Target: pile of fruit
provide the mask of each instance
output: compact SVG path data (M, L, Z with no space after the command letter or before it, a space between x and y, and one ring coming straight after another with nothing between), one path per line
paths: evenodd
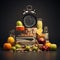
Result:
M49 41L48 39L48 43L45 38L45 34L41 32L43 32L43 24L41 19L40 18L37 22L37 30L36 35L37 33L36 37L38 44L42 44L44 45L38 47L43 51L47 51L56 50L57 49L57 45L50 42Z
M55 51L57 49L57 45L55 44L53 44L49 42L44 42L46 41L42 38L39 39L39 43L38 40L35 44L31 45L21 45L17 43L15 45L15 39L14 38L10 36L9 38L8 36L8 39L6 43L5 42L3 46L4 50L6 50L19 51L24 51L22 52L27 51L38 51L36 52L41 51Z
M13 38L15 37L9 36L6 43L5 42L3 46L4 50L8 50L19 51L17 50L22 51L49 51L53 50L53 51L57 49L57 45L55 44L50 43L52 42L46 42L45 35L41 32L43 32L42 25L42 21L37 21L37 27L36 36L36 40L35 44L31 45L23 45L23 46L20 44L16 43L15 39ZM16 24L16 30L19 31L24 31L25 29L25 28L22 23L21 21L17 21ZM28 32L27 31L27 33L28 33Z
M3 44L3 49L7 50L11 50L12 46L15 44L15 40L14 37L10 36L9 36L6 43Z

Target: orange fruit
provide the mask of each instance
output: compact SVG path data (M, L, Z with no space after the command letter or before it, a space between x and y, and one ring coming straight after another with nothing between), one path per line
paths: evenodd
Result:
M50 49L51 46L51 43L50 42L46 42L45 45L46 47L47 45Z
M9 43L4 43L3 48L6 50L10 50L12 47L13 46Z
M12 44L12 46L15 42L15 39L11 36L9 37L8 38L7 42Z

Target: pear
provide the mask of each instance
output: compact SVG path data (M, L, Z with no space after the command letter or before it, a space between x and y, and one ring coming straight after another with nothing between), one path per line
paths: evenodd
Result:
M11 49L14 51L16 51L16 47L14 46L13 45Z
M33 51L37 51L38 49L38 47L37 46L33 46Z
M16 44L15 47L17 48L21 48L21 45L20 44Z
M30 46L26 46L25 49L27 51L31 50L30 49Z
M18 20L16 23L16 26L23 26L22 22Z

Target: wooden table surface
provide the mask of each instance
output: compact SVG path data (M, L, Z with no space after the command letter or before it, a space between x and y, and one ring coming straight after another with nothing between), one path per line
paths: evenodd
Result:
M20 51L16 52L13 52L0 50L0 60L60 60L60 48L59 48L55 51L47 51L35 52L18 52Z

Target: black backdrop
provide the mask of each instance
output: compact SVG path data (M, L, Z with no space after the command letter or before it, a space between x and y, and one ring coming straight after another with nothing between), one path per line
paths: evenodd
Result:
M2 1L0 0L0 45L2 48L3 43L6 42L9 32L11 29L15 29L15 25L17 20L22 20L22 13L24 8L25 10L26 5L32 5L35 10L36 8L37 17L39 17L43 19L44 24L48 26L49 32L49 36L50 42L58 44L59 47L60 41L60 26L59 28L60 24L60 8L59 4L60 6L59 1L52 1L54 0L50 1L48 1L44 0L46 1L34 0L18 0L20 1L16 0L12 1L14 0L10 1L12 0L9 1L3 0Z

